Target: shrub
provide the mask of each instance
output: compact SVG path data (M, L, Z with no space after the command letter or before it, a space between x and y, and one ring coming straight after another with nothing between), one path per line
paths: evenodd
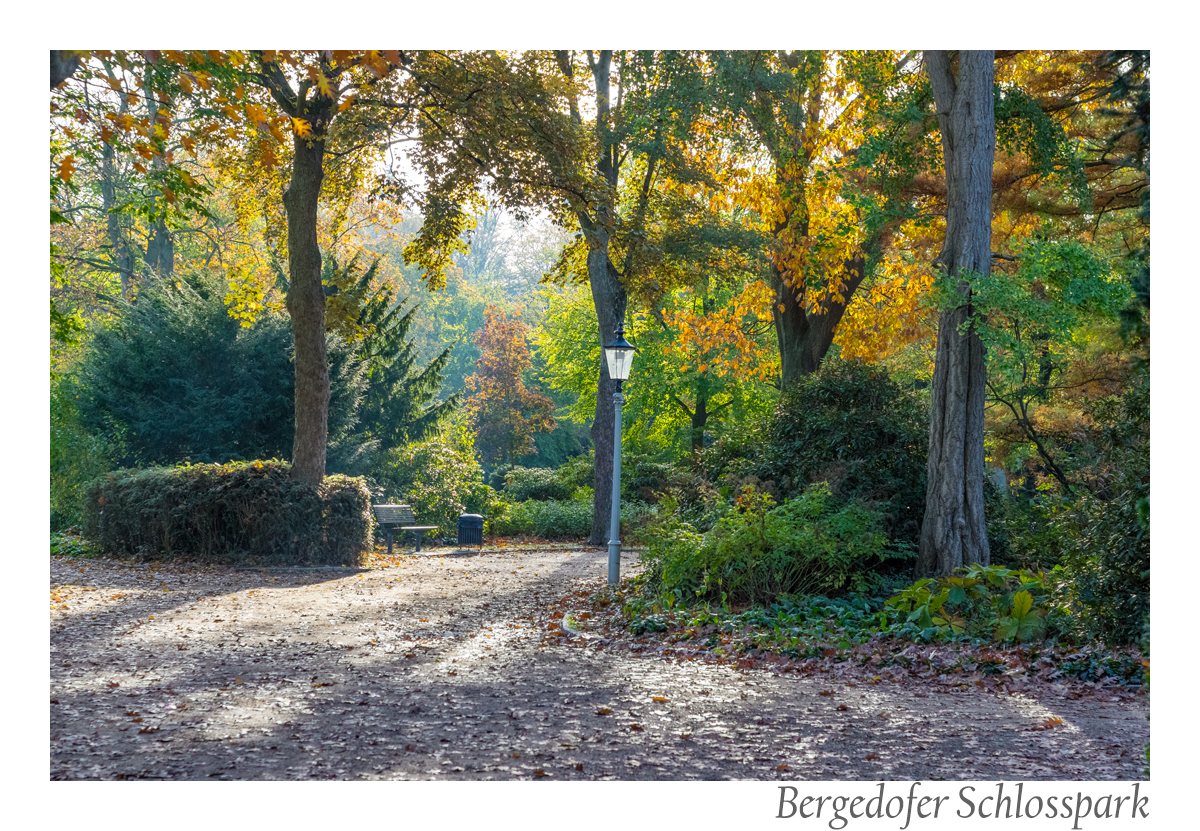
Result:
M1139 643L1148 624L1150 593L1150 541L1149 518L1150 471L1149 448L1149 377L1143 377L1122 397L1099 404L1093 413L1104 426L1104 440L1111 477L1098 492L1083 494L1071 508L1060 512L1053 522L1064 537L1064 565L1071 580L1071 603L1081 635L1116 643Z
M578 487L594 487L595 467L594 450L568 458L557 470L557 474L562 481L572 492Z
M330 475L318 487L291 479L289 463L272 460L116 471L98 478L87 487L84 502L84 536L109 553L146 559L193 558L229 564L305 565L357 563L361 553L373 546L370 498L364 480Z
M904 617L899 626L888 629L890 634L931 639L938 636L966 635L1004 641L1026 642L1048 635L1057 636L1066 632L1068 617L1063 602L1061 568L1039 573L976 564L958 570L954 576L920 579L887 601L887 605L896 609Z
M59 531L80 523L83 492L87 483L113 468L113 460L122 454L120 432L116 430L88 430L82 425L76 404L77 386L69 380L52 380L50 404L50 524L51 531Z
M786 388L770 418L748 426L735 437L721 438L702 458L710 480L725 485L729 497L751 476L766 490L784 500L796 497L811 483L826 481L835 501L864 500L873 504L883 513L882 531L890 538L914 543L918 542L924 503L928 440L928 418L917 396L898 387L883 368L846 361L827 360L819 371Z
M410 504L419 524L437 525L442 537L456 536L458 517L464 513L486 514L494 492L483 481L483 472L474 455L470 436L461 415L433 437L388 451L375 474L387 501Z
M724 602L768 602L784 594L827 593L864 588L881 561L912 556L905 549L889 548L886 537L880 531L881 515L857 499L836 508L831 505L829 486L821 482L807 487L799 496L776 507L770 495L745 487L733 510L720 519L709 533L701 534L679 517L669 497L660 506L663 518L646 532L647 547L644 556L650 583L677 600L717 596Z
M561 500L569 498L572 490L554 470L543 468L513 468L508 472L504 488L507 499L514 502L522 502L530 499L539 501L552 500Z
M583 538L590 534L592 522L592 504L573 500L529 501L516 503L501 503L503 507L500 512L489 520L489 533L501 536L533 536L544 539Z
M653 461L645 456L634 454L626 454L622 460L622 474L621 479L622 499L627 500L653 503L657 501L658 495L679 482L680 476L679 471L671 464Z

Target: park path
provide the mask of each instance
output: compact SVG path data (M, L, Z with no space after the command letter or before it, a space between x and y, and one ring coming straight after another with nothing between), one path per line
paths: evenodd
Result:
M1146 696L1120 702L1103 696L1000 694L970 688L949 693L930 686L744 668L662 655L647 644L563 635L556 614L604 584L605 550L562 547L458 554L446 549L374 559L370 569L246 570L144 565L54 557L51 561L50 775L52 779L485 779L1022 780L1141 779L1149 731ZM1062 719L1061 727L1037 730L1048 719Z

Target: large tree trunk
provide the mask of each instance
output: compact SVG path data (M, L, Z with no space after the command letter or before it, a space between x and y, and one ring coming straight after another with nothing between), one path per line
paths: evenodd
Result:
M330 387L325 334L325 300L321 278L321 255L317 239L317 210L323 175L324 140L296 135L292 178L283 198L288 222L289 286L286 305L291 318L295 349L295 430L291 475L301 481L320 484L325 473ZM313 125L315 134L326 126L318 122Z
M50 50L50 89L53 90L74 74L80 63L78 55L68 50Z
M805 309L796 291L788 286L773 264L769 272L770 285L776 296L772 311L776 329L781 362L780 386L784 387L816 371L831 347L837 327L856 291L863 281L866 271L864 258L858 256L846 264L846 287L843 293L844 303L828 298L820 314Z
M933 384L926 505L919 550L918 570L925 574L947 574L964 565L991 563L983 507L984 450L983 427L986 374L983 344L970 326L973 316L969 284L964 281L958 285L963 304L940 315ZM966 272L987 275L990 271L992 174L995 142L993 95L993 51L958 51L956 68L950 52L927 51L924 59L936 100L947 178L946 234L943 248L936 264L952 276Z
M587 266L601 346L611 342L618 324L624 323L627 295L619 273L611 260L608 246L617 220L615 204L620 164L618 150L609 131L611 50L601 50L593 61L589 54L589 62L595 83L596 131L598 142L597 172L609 189L600 199L593 216L582 210L578 212L580 226L588 245ZM593 545L605 545L609 540L612 500L620 497L613 490L615 408L613 396L617 388L608 373L607 362L602 356L599 369L595 417L591 431L595 454L593 519L589 543ZM570 78L569 65L560 58L560 65Z

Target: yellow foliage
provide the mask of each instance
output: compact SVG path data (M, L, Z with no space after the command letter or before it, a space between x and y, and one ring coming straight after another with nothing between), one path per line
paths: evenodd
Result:
M766 381L778 373L778 356L772 349L761 347L752 336L755 326L771 319L772 293L761 281L751 281L733 301L724 308L706 314L691 310L663 311L664 322L677 333L675 340L666 350L667 354L686 360L696 358L699 372L710 371L718 377L732 375Z

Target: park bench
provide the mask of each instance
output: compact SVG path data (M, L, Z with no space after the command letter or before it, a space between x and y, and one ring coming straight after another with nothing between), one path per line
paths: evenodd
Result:
M387 552L391 555L393 548L393 535L398 532L413 532L416 539L416 551L420 553L423 536L429 531L437 530L438 526L425 526L415 525L415 516L410 505L372 505L377 522L384 530L387 536Z

